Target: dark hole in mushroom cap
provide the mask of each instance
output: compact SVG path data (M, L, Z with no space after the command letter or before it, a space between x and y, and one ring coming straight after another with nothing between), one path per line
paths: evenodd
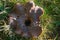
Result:
M28 19L24 21L26 22L24 23L26 26L30 26L31 25L31 21L32 20Z

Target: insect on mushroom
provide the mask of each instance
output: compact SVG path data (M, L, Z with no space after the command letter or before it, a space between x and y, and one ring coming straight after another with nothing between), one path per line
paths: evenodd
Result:
M39 18L44 13L44 10L41 7L38 6L35 6L35 3L33 1L28 2L25 5L22 5L23 4L17 3L15 4L15 6L13 7L13 10L10 12L10 14L9 14L9 23L11 27L15 28L15 31L14 31L15 33L20 35L21 34L21 36L23 36L23 37L38 37L41 33L42 32L42 28L39 26L39 21L41 20ZM14 29L13 30L14 30Z

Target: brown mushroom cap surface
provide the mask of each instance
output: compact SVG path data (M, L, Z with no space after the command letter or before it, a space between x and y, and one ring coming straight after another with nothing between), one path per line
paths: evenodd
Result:
M15 28L15 33L18 34L22 34L23 37L29 37L34 36L32 37L37 37L41 34L42 30L42 29L39 25L40 18L39 20L39 18L44 12L42 8L38 6L34 6L36 5L32 2L27 2L25 5L25 6L18 3L15 5L13 9L9 15L11 16L9 16L9 20L10 26L13 26L11 27ZM25 11L25 9L26 9L26 10ZM27 17L27 15L28 15L28 16ZM13 28L13 30L14 30L14 29Z

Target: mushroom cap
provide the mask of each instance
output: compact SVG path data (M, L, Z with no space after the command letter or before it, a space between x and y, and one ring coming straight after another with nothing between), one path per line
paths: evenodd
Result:
M35 6L34 2L32 1L28 2L27 2L25 6L27 9L28 10L25 10L24 6L18 3L14 6L13 10L10 15L13 16L9 18L10 23L10 27L11 26L15 28L15 33L18 34L22 34L22 36L27 37L32 37L30 36L37 37L41 34L42 30L42 29L39 25L40 18L39 20L39 18L44 12L42 8L38 6ZM25 11L28 11L28 15L27 12ZM12 23L11 21L12 19ZM29 7L30 7L30 8L29 9ZM29 16L26 16L27 15ZM16 19L15 20L15 18L16 18Z

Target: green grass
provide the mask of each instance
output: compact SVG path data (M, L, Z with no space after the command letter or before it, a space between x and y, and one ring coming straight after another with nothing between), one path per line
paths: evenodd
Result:
M43 30L40 36L38 37L38 39L35 39L38 40L39 39L39 40L49 40L50 39L50 40L60 40L59 38L60 36L58 36L59 35L59 31L60 31L60 0L34 0L35 3L36 3L36 5L43 7L44 10L45 12L44 13L40 18L41 21L40 21L41 22L41 25ZM11 29L8 29L7 31L6 28L8 28L8 27L6 27L8 25L5 23L6 22L6 18L9 13L11 9L11 11L15 3L19 2L23 4L27 2L27 0L20 0L20 1L13 0L13 1L8 1L8 0L5 1L0 0L0 27L2 27L3 26L3 28L1 29L0 30L2 30L3 29L4 31L0 31L0 39L2 39L2 40L33 40L31 38L23 38L13 33L13 32L10 32L11 31ZM4 24L3 24L3 22L1 22L1 20L4 20ZM4 6L8 5L8 8ZM4 12L3 11L4 11ZM3 24L3 25L2 24ZM5 24L5 25L4 25ZM2 25L2 26L1 26ZM5 30L6 30L6 31Z

